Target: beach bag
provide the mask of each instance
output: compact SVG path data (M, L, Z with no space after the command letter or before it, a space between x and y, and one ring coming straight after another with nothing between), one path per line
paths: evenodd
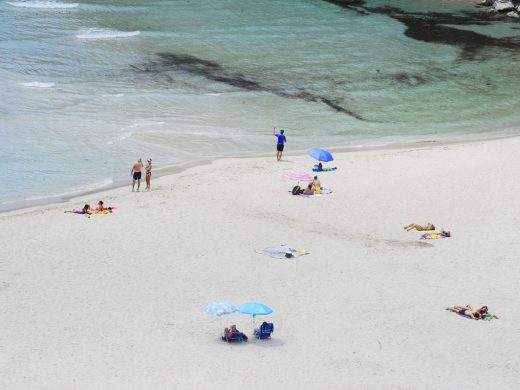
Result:
M293 187L292 192L293 195L298 195L300 194L300 190L301 190L300 186L297 185Z

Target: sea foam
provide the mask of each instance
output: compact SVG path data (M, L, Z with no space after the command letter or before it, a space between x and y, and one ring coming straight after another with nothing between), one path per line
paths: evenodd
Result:
M6 3L14 7L31 8L37 8L58 9L62 9L73 8L78 7L79 3L64 3L49 1L28 1L26 2L8 2Z
M27 87L42 88L50 88L54 86L56 84L52 82L27 82L19 84Z
M103 29L88 29L76 35L77 38L82 39L86 39L99 40L106 39L123 38L135 36L140 34L140 31L133 31L127 32L115 30Z

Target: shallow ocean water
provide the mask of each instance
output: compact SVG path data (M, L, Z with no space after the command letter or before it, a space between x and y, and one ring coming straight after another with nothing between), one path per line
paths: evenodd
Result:
M183 162L218 156L246 155L273 150L274 139L270 134L273 126L286 127L290 149L304 149L316 146L364 145L498 132L516 132L519 115L515 104L520 81L516 65L520 51L520 23L505 18L491 19L468 1L333 1L301 0L244 2L233 0L211 1L196 0L124 1L53 1L0 2L0 162L6 177L0 191L0 205L103 187L128 175L134 159L152 157L157 168Z

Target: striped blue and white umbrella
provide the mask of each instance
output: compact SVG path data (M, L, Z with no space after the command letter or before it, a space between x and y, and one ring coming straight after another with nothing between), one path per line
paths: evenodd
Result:
M206 306L205 313L209 315L215 315L219 317L221 330L223 331L222 322L222 315L229 315L237 311L237 307L226 301L216 301Z
M237 311L237 307L226 301L215 301L207 306L205 310L205 313L209 315L214 315L218 316L227 315L231 314Z

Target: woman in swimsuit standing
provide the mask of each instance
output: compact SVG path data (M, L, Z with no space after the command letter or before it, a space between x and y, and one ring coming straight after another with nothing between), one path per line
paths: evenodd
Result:
M146 171L146 189L147 191L150 190L151 177L152 165L152 160L151 158L147 160Z

